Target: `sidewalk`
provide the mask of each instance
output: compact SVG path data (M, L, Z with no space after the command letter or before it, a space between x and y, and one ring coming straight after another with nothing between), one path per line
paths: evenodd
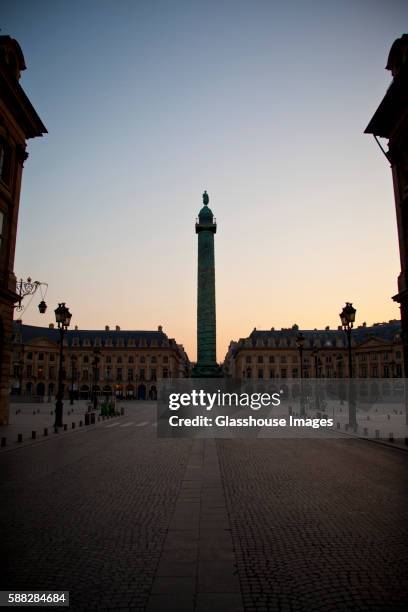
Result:
M164 610L182 612L208 612L240 612L244 609L242 599L237 567L225 497L221 476L215 440L194 440L172 519L164 543L162 553L147 607L147 612L160 612Z
M75 401L73 405L70 405L69 400L64 401L63 418L65 428L59 428L57 434L54 429L55 409L55 403L18 403L10 405L10 423L7 425L0 426L0 437L1 441L0 452L10 450L49 439L58 434L66 434L85 426L85 415L88 411L88 401ZM102 420L98 411L95 416L96 424ZM21 434L21 442L18 441Z

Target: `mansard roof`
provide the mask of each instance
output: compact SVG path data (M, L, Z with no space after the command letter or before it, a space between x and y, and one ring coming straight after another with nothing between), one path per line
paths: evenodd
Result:
M243 348L296 348L296 337L301 332L305 339L305 349L310 349L311 347L322 348L345 348L347 345L346 333L341 329L332 330L328 329L322 330L300 330L296 325L292 328L277 330L273 329L269 330L258 330L254 329L250 335L246 338L241 338L238 342L234 343L230 346L230 350L234 353ZM400 339L401 327L401 322L396 320L385 323L375 324L372 326L359 326L353 329L352 334L352 340L353 346L358 346L370 339L375 339L384 343L397 341Z
M76 346L84 346L88 345L88 340L90 345L95 345L97 340L99 346L113 347L117 346L124 348L129 345L129 341L132 340L132 347L138 346L149 347L166 347L170 346L176 348L178 345L174 339L170 339L163 331L137 330L84 330L68 329L65 337L68 341L68 345L72 346L74 338L76 339ZM59 330L56 328L43 327L21 324L14 322L13 330L15 334L20 334L22 343L27 343L39 338L45 339L54 342L59 342Z

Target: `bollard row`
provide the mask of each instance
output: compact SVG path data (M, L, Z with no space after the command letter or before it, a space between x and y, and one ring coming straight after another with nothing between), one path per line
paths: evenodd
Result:
M125 415L124 414L124 407L121 407L120 412L116 412L110 415L97 416L97 422L108 419ZM96 416L94 412L92 413L85 413L85 426L97 423L96 422ZM7 437L1 437L0 447L4 449L7 445ZM17 439L17 443L19 444L23 442L23 434L18 432ZM34 440L38 439L36 430L32 430L31 435L31 439ZM48 437L48 428L43 428L43 437ZM63 431L68 431L68 425L64 423L63 427ZM75 422L72 422L71 427L73 431L76 427ZM54 426L54 433L59 433L59 428ZM79 422L79 427L83 427L84 423L81 419ZM38 411L33 411L33 414L39 414L41 410L36 410ZM19 408L16 412L16 415L22 411ZM408 438L406 438L406 443L408 446ZM55 414L51 410L50 415ZM74 413L73 409L71 412ZM70 414L70 411L67 412Z

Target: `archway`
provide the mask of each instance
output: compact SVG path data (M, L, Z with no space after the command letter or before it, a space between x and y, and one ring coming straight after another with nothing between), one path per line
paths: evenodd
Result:
M43 382L39 382L37 385L36 390L36 395L42 397L45 395L45 385Z
M145 400L146 398L146 386L142 384L138 386L137 399L140 400Z
M80 391L80 398L83 399L89 399L89 386L85 385L82 385Z
M157 400L157 391L156 386L153 385L150 389L149 394L149 399L152 400Z
M130 400L134 399L134 386L132 385L127 385L126 390L126 399Z
M112 394L112 390L110 386L109 385L105 385L103 388L103 393L105 397L110 397Z

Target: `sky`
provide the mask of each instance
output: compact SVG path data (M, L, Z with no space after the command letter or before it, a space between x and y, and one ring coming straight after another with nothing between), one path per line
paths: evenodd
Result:
M332 1L198 0L118 0L26 1L2 2L0 32L18 39L28 64L20 82L48 130L46 137L30 141L23 179L15 267L16 276L48 282L46 315L38 314L36 296L22 316L26 324L49 325L58 302L65 301L73 314L71 324L87 330L119 325L123 329L156 329L158 325L185 347L191 360L196 359L196 287L197 241L194 224L206 188L218 226L215 242L217 309L217 355L222 361L229 343L257 329L288 327L295 323L305 329L337 326L344 301L351 301L357 309L357 324L399 319L399 309L390 297L396 294L400 262L390 166L371 136L363 133L392 79L384 68L391 43L407 29L408 5L400 0Z

